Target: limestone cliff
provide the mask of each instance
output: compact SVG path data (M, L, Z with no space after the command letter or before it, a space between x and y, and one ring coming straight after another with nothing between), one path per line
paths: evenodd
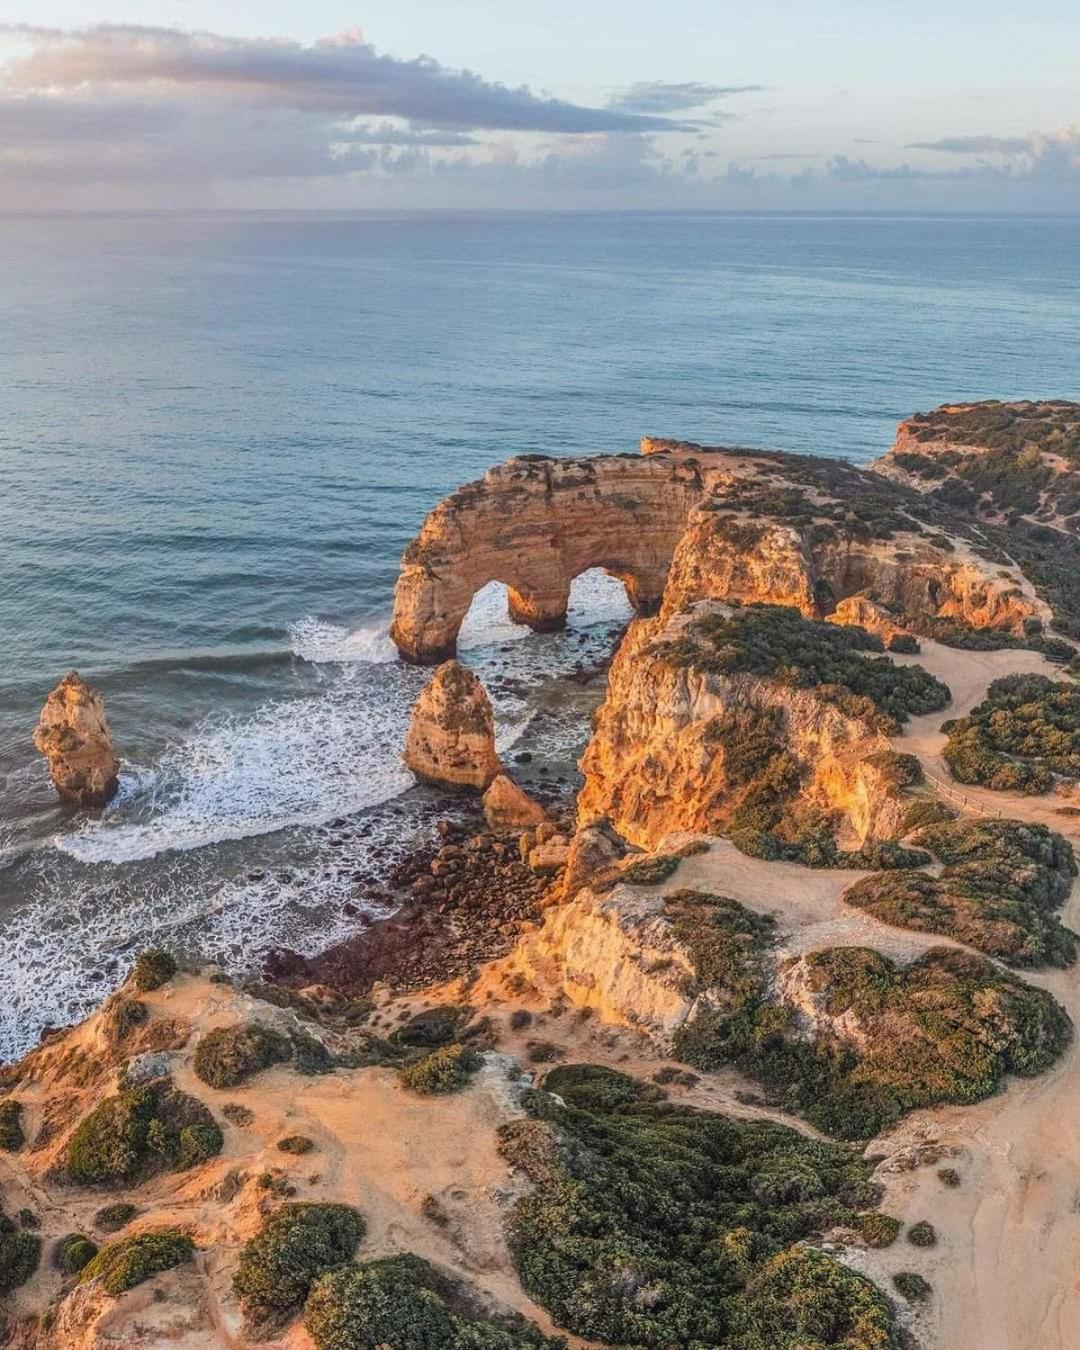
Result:
M391 635L405 659L429 665L454 654L458 631L474 594L492 580L507 584L512 617L540 631L559 627L564 623L572 580L585 570L599 566L623 580L632 603L645 613L658 605L672 554L690 508L704 493L698 466L673 456L598 456L581 460L523 456L488 471L483 480L457 490L430 513L417 537L406 549L396 590Z
M438 668L422 692L413 709L403 756L408 767L424 780L483 790L501 773L501 765L495 750L493 709L483 685L473 673L455 661L447 661Z
M856 849L870 839L895 837L902 808L868 758L888 748L887 740L868 719L848 714L810 689L794 689L755 675L711 673L671 659L656 648L681 638L695 617L718 610L707 603L673 619L642 620L633 625L612 663L607 695L596 717L593 734L582 760L585 783L579 797L579 817L583 822L606 815L623 837L646 848L654 848L665 835L681 830L715 833L722 831L743 799L747 783L743 765L732 763L737 747L725 742L725 729L741 716L770 719L775 740L806 769L800 795L803 802L838 815L838 843Z
M49 693L34 735L34 744L47 760L51 779L61 797L79 808L96 808L106 805L118 790L119 761L115 755L102 698L73 670Z

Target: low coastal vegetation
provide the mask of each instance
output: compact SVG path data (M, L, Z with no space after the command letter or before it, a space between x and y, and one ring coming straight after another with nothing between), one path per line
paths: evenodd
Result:
M481 1066L482 1059L477 1050L470 1046L457 1043L453 1043L435 1050L416 1061L399 1069L399 1078L403 1086L411 1091L423 1095L447 1094L462 1089Z
M667 1103L659 1089L602 1066L568 1065L549 1072L543 1090L526 1095L527 1119L502 1125L499 1145L508 1162L526 1174L536 1188L517 1203L510 1222L511 1249L524 1287L562 1326L587 1339L632 1346L724 1345L736 1350L793 1350L795 1346L842 1347L847 1350L887 1350L900 1344L890 1305L869 1280L802 1242L838 1224L851 1226L880 1200L867 1163L848 1147L817 1142L773 1123L740 1121Z
M176 1089L167 1079L126 1089L102 1101L75 1129L67 1149L66 1170L70 1180L82 1185L108 1185L133 1184L161 1170L185 1170L215 1156L222 1149L223 1137L210 1111L198 1100Z
M98 1246L82 1233L69 1233L58 1241L55 1256L55 1265L62 1273L70 1275L79 1273L98 1253Z
M547 1337L520 1318L483 1316L473 1305L459 1283L442 1274L429 1263L410 1253L344 1267L323 1276L315 1285L305 1307L304 1324L317 1350L382 1350L382 1346L403 1350L558 1350L566 1344L562 1338Z
M946 1102L973 1102L991 1094L1008 1071L1029 1077L1048 1068L1069 1041L1072 1023L1050 994L1028 986L977 955L937 947L903 967L869 948L830 948L782 963L775 979L784 999L773 991L765 959L770 934L743 919L734 900L713 906L717 954L710 966L709 931L700 918L703 901L692 902L694 968L715 975L703 1008L675 1034L677 1057L703 1071L732 1063L764 1086L778 1105L802 1115L823 1131L847 1139L867 1139L917 1107ZM801 1032L795 1006L812 1008L815 1026L812 1039Z
M872 655L884 651L881 639L861 627L836 625L808 619L792 607L754 604L737 608L728 616L713 614L694 619L681 639L657 643L652 650L666 660L721 675L752 674L798 689L812 689L817 698L837 704L847 715L863 718L887 734L896 734L911 715L937 711L948 705L949 688L918 665L898 665L887 657Z
M942 822L922 829L913 840L945 864L938 875L910 870L884 872L863 879L847 890L844 899L891 926L947 936L1014 966L1071 965L1076 961L1077 936L1060 922L1057 912L1068 897L1077 868L1072 846L1064 837L1042 825L996 820Z
M267 1218L258 1232L243 1247L234 1281L234 1290L247 1309L288 1311L296 1309L303 1303L317 1278L326 1272L351 1260L366 1230L365 1221L357 1210L346 1204L285 1203Z
M256 1020L216 1028L205 1035L197 1045L193 1061L194 1072L201 1081L216 1089L228 1089L240 1086L259 1072L279 1064L290 1063L298 1072L310 1075L328 1072L334 1067L334 1059L319 1040L306 1032L295 1030L286 1035Z
M36 1234L26 1231L0 1209L0 1298L26 1283L37 1269L40 1261L42 1242Z
M173 1268L192 1256L195 1248L191 1238L174 1229L165 1229L128 1236L106 1246L81 1268L80 1284L99 1278L107 1293L117 1296L133 1288L154 1275Z
M26 1141L22 1124L23 1106L17 1099L9 1098L0 1103L0 1150L7 1152L14 1152L22 1148Z
M1080 778L1080 687L1034 674L1017 674L993 681L985 698L967 717L946 722L943 728L949 735L944 755L954 778L963 783L1034 795L1050 791L1057 776L1072 779Z
M170 953L160 948L153 948L145 951L138 957L132 970L130 978L136 989L142 992L150 992L159 988L169 981L177 972L177 963Z

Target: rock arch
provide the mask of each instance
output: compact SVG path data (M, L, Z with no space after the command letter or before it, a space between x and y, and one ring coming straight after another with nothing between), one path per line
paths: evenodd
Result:
M506 584L511 617L538 631L551 631L564 625L572 581L582 572L599 567L621 580L637 613L652 613L659 605L675 548L691 510L706 491L698 463L676 454L657 453L644 455L613 455L574 460L525 455L490 470L482 480L457 490L435 508L405 552L396 589L391 636L405 660L430 665L454 656L460 626L475 593L492 580Z

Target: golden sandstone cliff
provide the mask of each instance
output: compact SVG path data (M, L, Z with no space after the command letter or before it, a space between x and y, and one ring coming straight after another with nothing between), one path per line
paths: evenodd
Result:
M597 566L622 580L638 614L673 613L698 599L789 604L814 617L827 617L856 596L888 610L899 628L940 621L1019 634L1030 619L1046 623L1050 610L1020 573L979 554L983 541L951 535L916 517L920 495L840 462L772 453L738 451L644 438L641 454L565 460L526 456L490 470L483 479L456 491L433 510L403 556L390 634L406 660L433 665L455 653L457 633L476 591L493 580L506 584L511 617L540 631L563 625L573 578Z

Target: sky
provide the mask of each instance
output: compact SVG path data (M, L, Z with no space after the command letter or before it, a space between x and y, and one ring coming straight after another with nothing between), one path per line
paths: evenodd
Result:
M1053 0L935 0L759 0L752 6L721 0L565 0L262 0L7 0L0 12L0 209L603 209L1080 211L1080 5Z

